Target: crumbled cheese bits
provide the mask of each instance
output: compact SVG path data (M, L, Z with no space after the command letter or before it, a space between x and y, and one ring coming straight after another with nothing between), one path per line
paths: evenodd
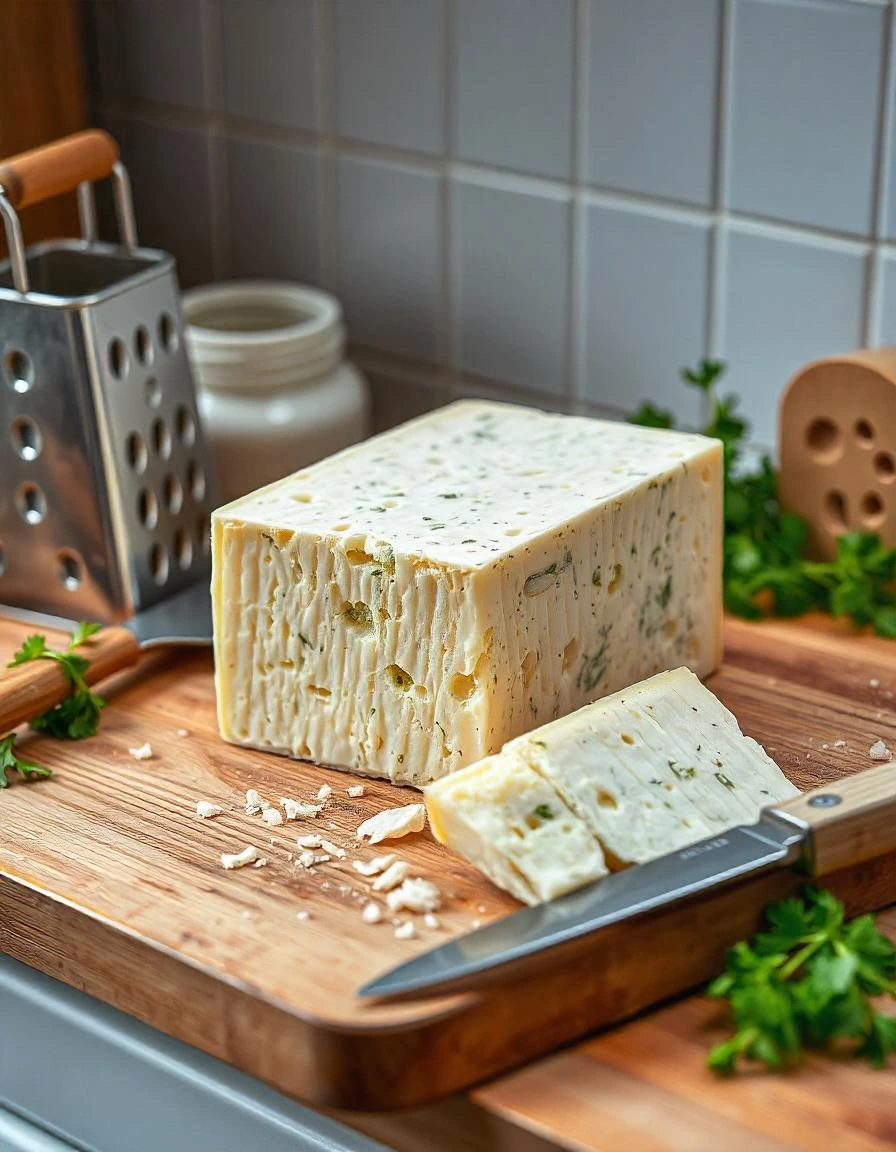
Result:
M409 834L422 831L426 821L425 807L421 804L413 804L385 810L374 815L359 826L356 834L359 840L367 839L371 845L387 839L399 838Z

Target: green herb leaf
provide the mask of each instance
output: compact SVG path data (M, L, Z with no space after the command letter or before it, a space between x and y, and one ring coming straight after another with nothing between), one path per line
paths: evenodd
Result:
M105 701L91 691L83 678L90 663L85 657L74 651L100 629L98 624L81 622L71 636L67 649L60 651L47 649L45 637L39 634L28 637L14 656L9 666L17 666L36 659L54 660L59 664L71 687L71 694L58 705L30 722L32 729L60 739L81 739L94 735L98 727L101 709L105 706ZM29 770L34 770L35 766L29 766Z
M714 390L725 369L721 361L701 360L695 369L681 369L681 380L710 396L711 415L702 432L722 441L724 486L724 601L727 611L753 620L767 613L785 617L797 616L813 609L848 618L857 626L871 626L879 635L896 638L896 548L885 547L876 533L852 532L838 538L836 559L821 564L804 558L809 530L803 519L780 507L777 472L769 456L763 456L752 472L740 466L749 430L747 422L738 414L736 396L718 397ZM667 428L676 426L672 415L645 403L632 419L632 423Z
M878 1011L871 998L881 996L896 998L896 946L876 929L875 917L867 915L845 923L843 905L828 891L807 886L800 897L787 898L766 909L767 930L757 934L752 943L742 941L726 954L725 971L708 986L707 995L729 1001L736 1034L714 1047L708 1056L707 1065L718 1074L732 1074L741 1060L758 1062L773 1068L798 1064L807 1049L824 1050L847 1044L854 1055L866 1058L873 1067L883 1067L891 1053L896 1052L896 1018Z
M53 776L51 770L24 759L16 754L14 746L16 738L15 733L11 733L4 737L0 738L0 789L6 788L11 784L6 774L11 771L18 772L25 781Z

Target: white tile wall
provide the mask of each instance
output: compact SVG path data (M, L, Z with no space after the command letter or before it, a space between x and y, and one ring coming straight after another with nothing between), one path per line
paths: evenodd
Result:
M643 399L674 407L685 421L698 417L693 396L678 383L678 368L706 354L723 357L759 439L773 443L776 400L790 375L813 356L896 338L896 116L893 2L874 0L82 0L90 6L88 55L98 118L124 126L144 236L176 251L184 283L219 276L277 275L321 283L343 298L356 357L375 375L383 420L473 391L577 410L631 411Z

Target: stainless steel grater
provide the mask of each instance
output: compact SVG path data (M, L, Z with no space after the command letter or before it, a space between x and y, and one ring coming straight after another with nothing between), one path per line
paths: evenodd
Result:
M113 622L132 615L209 573L209 512L216 502L211 463L202 432L184 341L175 263L170 254L138 247L129 182L114 141L105 132L84 132L0 164L0 204L10 256L0 269L0 602L69 617ZM16 209L77 187L82 237L37 244L25 250ZM97 241L92 182L108 176L112 178L120 246Z

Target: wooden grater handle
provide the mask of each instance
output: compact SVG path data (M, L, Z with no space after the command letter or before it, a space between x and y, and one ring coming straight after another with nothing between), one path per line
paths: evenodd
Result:
M57 141L19 154L0 163L0 184L13 208L19 209L73 190L83 182L92 182L110 176L119 157L118 145L109 134L99 129L81 131Z
M72 691L69 682L55 660L38 659L10 668L0 669L0 736L62 702ZM84 677L87 683L92 684L135 664L140 654L139 644L132 633L122 627L107 627L98 632L76 651L91 660Z
M774 806L770 811L804 822L811 830L811 870L814 875L823 876L896 850L896 764L887 763L806 793L788 803Z

